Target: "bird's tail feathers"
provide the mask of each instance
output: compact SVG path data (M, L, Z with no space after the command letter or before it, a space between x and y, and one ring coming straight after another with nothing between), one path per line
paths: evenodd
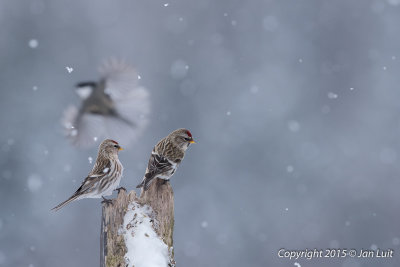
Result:
M145 177L142 182L138 185L137 186L136 188L143 188L144 191L147 191L155 177L154 176L152 177Z
M145 180L143 180L140 184L135 187L138 188L142 188L144 186L145 182Z
M154 177L150 179L146 182L145 183L143 189L144 187L144 191L147 191L149 188L151 184L154 179L153 180Z
M78 199L79 195L75 195L74 193L74 195L70 197L70 198L63 202L58 205L52 209L51 210L57 211L61 209L61 208Z

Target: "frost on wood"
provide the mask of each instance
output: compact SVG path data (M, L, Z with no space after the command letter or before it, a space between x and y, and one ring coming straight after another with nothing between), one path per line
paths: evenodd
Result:
M160 238L155 230L159 227L153 211L148 205L142 205L135 203L130 204L127 212L124 218L124 227L123 227L127 252L125 256L128 266L141 267L167 267L171 265L172 248L170 252L167 246Z
M142 193L138 200L134 191L127 194L125 190L120 191L117 198L108 203L103 202L103 209L101 231L101 256L100 254L101 267L123 267L127 266L132 267L139 267L143 266L150 267L175 267L173 244L174 212L174 200L172 188L168 181L158 179L152 183L147 191Z

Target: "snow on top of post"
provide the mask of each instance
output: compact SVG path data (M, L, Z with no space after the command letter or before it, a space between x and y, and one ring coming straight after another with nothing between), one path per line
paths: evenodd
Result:
M124 218L123 228L125 243L127 248L127 252L125 255L125 260L129 267L133 266L138 267L167 267L169 262L170 255L168 247L158 236L154 228L158 224L152 217L153 210L148 205L141 206L137 203L134 202L129 205L128 210Z

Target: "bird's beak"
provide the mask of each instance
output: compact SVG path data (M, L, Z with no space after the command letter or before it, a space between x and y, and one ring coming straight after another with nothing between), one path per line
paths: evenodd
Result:
M118 150L123 150L123 148L121 147L119 147Z
M189 143L193 144L197 144L196 143L194 140L190 140Z

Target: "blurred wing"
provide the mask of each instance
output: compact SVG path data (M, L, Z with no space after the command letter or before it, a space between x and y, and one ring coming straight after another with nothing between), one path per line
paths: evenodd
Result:
M65 127L67 137L71 140L74 145L85 148L98 144L105 139L111 139L116 140L124 146L127 146L134 141L135 141L143 129L146 121L142 119L138 120L141 127L133 127L122 120L115 117L112 117L93 114L84 114L77 119L74 127ZM65 126L71 124L63 124Z
M68 108L64 111L63 116L61 121L64 128L72 132L73 130L76 126L76 120L78 116L79 112L77 107L72 105L68 107L66 107Z
M136 126L136 129L138 133L142 131L146 127L148 122L148 118L150 111L150 107L149 94L147 90L143 87L138 87L134 90L133 90L126 94L124 98L118 101L115 101L115 106L118 113L122 117L132 122L132 124Z
M68 127L70 124L64 124L66 131L67 138L71 139L73 144L79 147L89 147L93 145L97 142L101 141L106 135L104 127L102 120L103 120L101 115L91 114L86 114L80 115L78 114L72 124L72 127Z
M122 61L119 61L115 59L106 60L99 70L102 75L102 78L105 82L105 92L109 95L115 100L124 99L125 95L138 87L138 75L134 68Z
M118 61L114 59L111 59L104 63L100 70L105 81L105 91L111 98L113 100L114 106L119 116L125 120L131 122L131 125L127 124L120 120L113 118L108 118L106 124L110 139L112 137L118 139L122 143L130 143L135 140L142 134L148 123L148 117L150 113L150 99L148 89L138 85L138 77L137 73L133 68L122 61Z

